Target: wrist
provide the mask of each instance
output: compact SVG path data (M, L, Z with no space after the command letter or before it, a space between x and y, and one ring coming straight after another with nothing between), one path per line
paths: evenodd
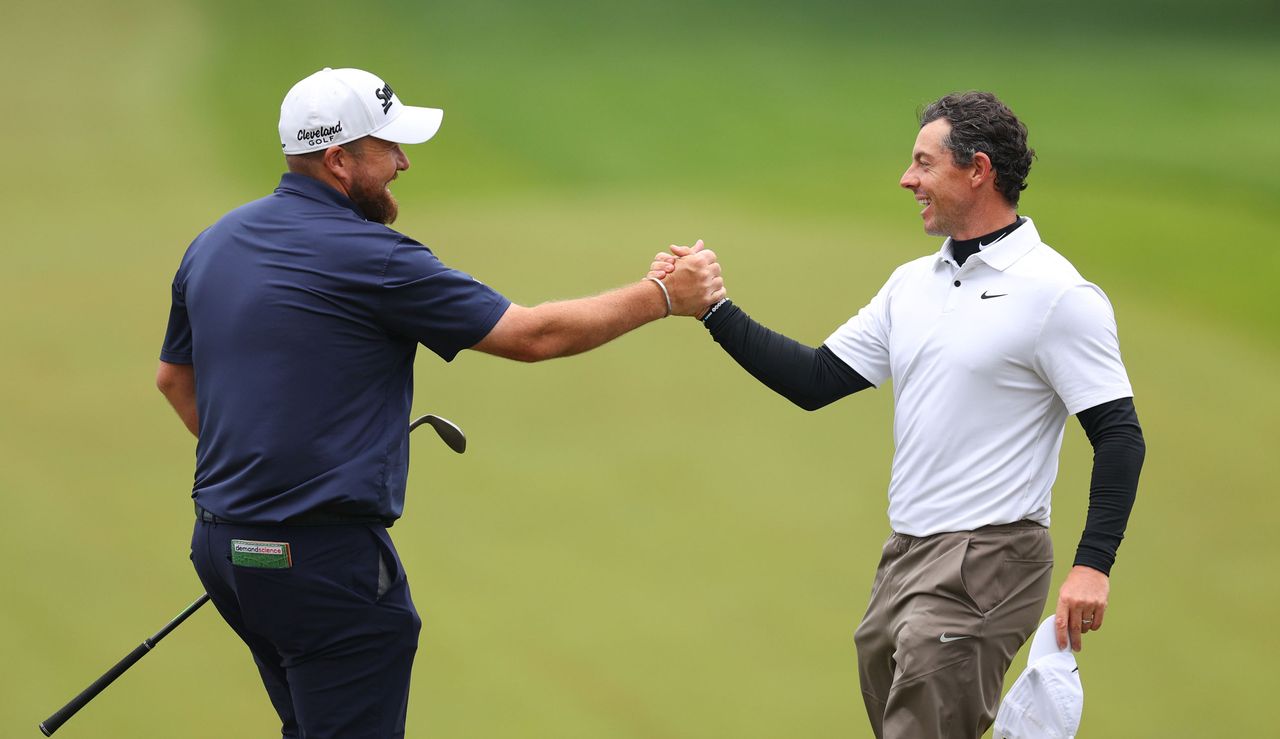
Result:
M698 319L705 324L716 312L729 303L729 299L727 297L721 299L717 302L709 307Z
M1080 557L1077 557L1069 573L1078 573L1084 575L1098 575L1109 579L1110 571L1110 567L1100 562L1096 562L1082 561Z
M672 304L669 292L667 288L660 279L653 277L646 276L644 280L650 281L660 289L664 303L665 314L662 317L664 318L672 314Z

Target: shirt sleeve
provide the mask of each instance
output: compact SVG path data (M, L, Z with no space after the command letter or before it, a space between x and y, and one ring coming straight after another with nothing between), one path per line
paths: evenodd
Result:
M1038 372L1060 397L1071 414L1133 394L1120 353L1117 327L1112 307L1103 292L1094 285L1086 283L1069 288L1062 293L1049 311L1037 342L1034 361Z
M390 252L380 285L383 321L387 327L396 333L413 338L447 361L451 361L459 351L471 347L485 337L510 305L510 301L496 291L463 272L447 267L424 245L407 238L399 241Z
M809 347L759 324L731 301L726 299L722 307L704 322L717 343L746 370L765 385L805 410L816 410L848 395L870 387L870 383L836 357L828 347Z
M1086 524L1076 552L1074 564L1088 566L1106 574L1111 571L1135 501L1139 478L1145 455L1145 442L1132 399L1127 397L1080 411L1077 417L1095 451Z
M837 357L868 382L878 388L891 378L889 347L890 322L888 309L889 297L894 280L892 276L866 306L828 337L824 343Z
M160 360L174 364L192 364L192 333L181 283L176 276L171 286L171 306L166 333L160 355Z

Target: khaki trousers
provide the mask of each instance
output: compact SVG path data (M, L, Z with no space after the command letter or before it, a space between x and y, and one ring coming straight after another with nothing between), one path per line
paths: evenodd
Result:
M1025 521L964 532L945 533L919 538L894 533L884 545L867 612L855 634L862 694L874 732L879 739L978 739L994 721L1005 673L1013 657L1038 626L1049 589L1053 560L1052 545L1047 528L1033 522Z

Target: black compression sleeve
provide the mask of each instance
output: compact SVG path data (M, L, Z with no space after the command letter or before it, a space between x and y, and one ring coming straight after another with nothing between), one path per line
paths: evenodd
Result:
M1135 500L1138 481L1145 454L1145 443L1132 398L1121 398L1080 412L1077 416L1094 450L1094 459L1086 524L1073 564L1089 566L1109 575Z
M757 322L730 301L725 301L705 322L714 340L749 373L773 390L805 410L815 410L850 394L871 387L870 383L841 360L828 347L813 348L770 330Z

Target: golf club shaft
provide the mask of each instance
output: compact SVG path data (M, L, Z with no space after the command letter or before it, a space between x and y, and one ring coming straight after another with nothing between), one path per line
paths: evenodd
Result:
M150 651L162 639L208 601L209 597L207 593L201 596L155 634L144 641L83 691L39 725L41 732L46 736L50 736L89 702Z

